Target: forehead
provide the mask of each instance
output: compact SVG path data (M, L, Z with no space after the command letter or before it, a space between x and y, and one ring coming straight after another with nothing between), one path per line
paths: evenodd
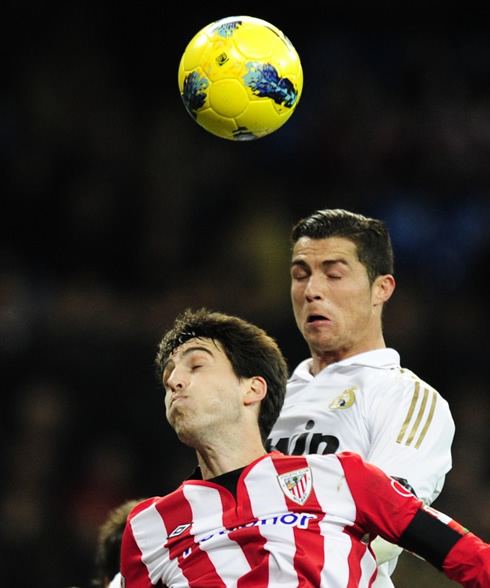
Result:
M293 262L297 259L303 259L316 257L322 258L322 261L328 259L357 259L357 248L354 242L349 239L341 237L331 237L320 239L313 239L309 237L301 237L295 244L293 250Z
M165 365L170 363L174 364L194 352L198 352L200 351L208 354L213 357L217 357L225 353L222 346L219 342L209 338L204 338L195 337L188 340L174 349L167 359Z

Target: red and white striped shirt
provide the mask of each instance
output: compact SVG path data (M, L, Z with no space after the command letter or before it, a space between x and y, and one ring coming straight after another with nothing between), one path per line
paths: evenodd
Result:
M368 542L377 534L394 543L398 540L422 506L420 501L375 466L366 463L356 454L289 456L273 452L248 465L239 476L235 497L224 487L211 481L188 480L168 496L149 499L137 506L130 515L123 539L121 558L122 585L127 588L172 587L227 588L318 587L339 588L370 587L376 575L376 563Z

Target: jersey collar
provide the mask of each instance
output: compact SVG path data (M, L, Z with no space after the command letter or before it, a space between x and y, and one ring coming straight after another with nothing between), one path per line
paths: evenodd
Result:
M385 348L374 350L361 353L332 364L326 367L321 373L327 370L331 371L340 367L352 365L383 369L389 369L400 366L400 356L398 352L391 348ZM312 381L314 378L310 371L313 359L309 358L300 363L296 368L291 376L291 380L297 380Z

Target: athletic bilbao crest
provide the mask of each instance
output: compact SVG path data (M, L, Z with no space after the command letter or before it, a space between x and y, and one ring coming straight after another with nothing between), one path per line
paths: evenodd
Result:
M305 468L283 474L278 476L279 483L283 492L287 498L300 505L304 504L310 495L312 488L312 475L310 467Z

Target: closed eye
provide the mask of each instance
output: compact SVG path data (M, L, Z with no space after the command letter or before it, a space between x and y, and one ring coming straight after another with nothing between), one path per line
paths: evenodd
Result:
M301 266L296 265L292 267L291 276L292 274L292 279L299 281L303 280L309 277L309 273Z

